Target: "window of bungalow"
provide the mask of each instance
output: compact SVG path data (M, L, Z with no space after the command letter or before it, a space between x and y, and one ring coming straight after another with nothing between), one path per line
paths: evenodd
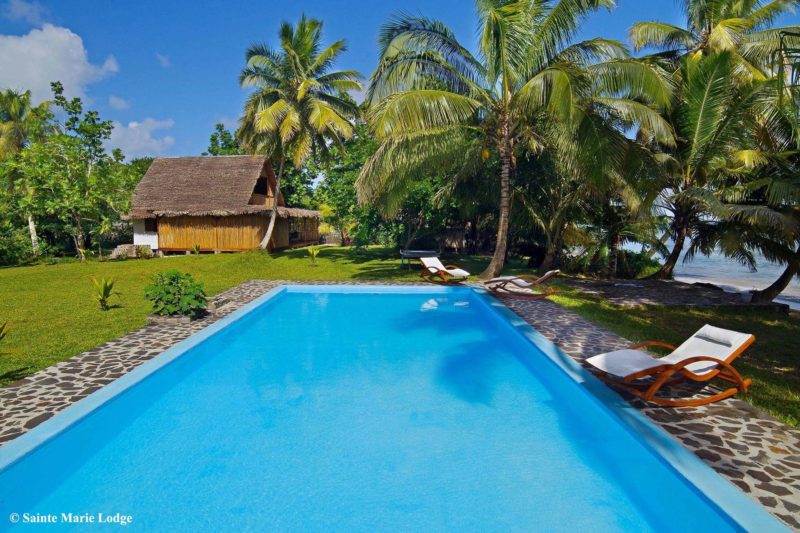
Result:
M257 181L253 192L256 194L267 196L268 190L268 181L266 177L260 177Z
M153 218L149 219L144 219L144 231L148 233L154 233L158 231L157 219Z

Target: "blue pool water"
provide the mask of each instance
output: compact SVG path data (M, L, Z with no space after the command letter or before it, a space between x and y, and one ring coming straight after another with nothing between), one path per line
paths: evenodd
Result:
M333 287L283 292L203 341L0 472L0 530L9 525L4 518L10 512L44 515L65 513L133 516L128 529L182 531L210 530L349 531L580 531L724 531L737 529L730 519L514 328L471 289L417 291L409 293L340 293Z

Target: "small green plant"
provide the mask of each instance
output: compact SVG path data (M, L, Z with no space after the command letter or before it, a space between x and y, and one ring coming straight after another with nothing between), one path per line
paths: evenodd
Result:
M312 265L317 265L317 258L320 252L320 247L318 246L312 245L307 247L307 252L311 259Z
M111 296L120 296L120 292L114 291L115 280L102 278L99 281L93 278L92 280L95 292L94 296L99 304L102 311L107 311L111 308L109 304Z
M145 298L152 302L155 314L163 316L181 315L195 318L200 316L206 311L207 299L202 284L198 282L188 273L182 273L176 270L172 270L156 274L151 284L145 288Z
M78 248L78 256L81 262L85 261L85 260L93 258L95 256L95 252L93 250L89 249Z
M191 253L195 255L199 255L201 252L201 248L199 244L195 244L191 249Z
M145 259L151 259L154 255L152 250L149 245L140 245L138 248L138 257Z

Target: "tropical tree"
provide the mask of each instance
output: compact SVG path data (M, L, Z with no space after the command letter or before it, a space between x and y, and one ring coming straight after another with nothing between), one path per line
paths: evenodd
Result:
M625 150L625 136L613 131L643 122L665 145L671 143L671 130L654 108L669 103L670 87L652 65L628 59L623 44L600 38L569 44L584 17L596 9L613 7L612 0L563 0L553 3L542 0L477 0L477 10L480 32L477 57L470 53L441 22L419 17L402 16L386 23L380 35L381 59L369 86L370 125L381 144L360 175L357 185L362 202L379 202L389 214L398 208L415 178L446 168L455 168L455 180L479 173L489 160L497 160L499 196L496 243L492 261L481 277L498 275L504 264L508 242L512 187L519 156L546 149L566 155L558 159L588 180L606 181L615 171L611 168Z
M276 186L269 225L260 247L266 249L271 238L277 215L278 196L287 161L299 169L307 158L313 154L324 157L332 145L341 149L344 140L353 134L353 121L358 115L358 106L345 93L351 90L361 90L360 75L357 71L333 71L332 67L339 55L346 50L345 40L339 40L323 49L321 45L322 21L303 16L295 26L283 22L279 31L280 48L274 49L264 44L254 44L246 51L247 66L241 71L240 80L241 86L257 88L246 101L238 132L239 142L249 153L265 153L271 155L276 167Z
M26 146L31 141L42 136L46 131L49 115L49 102L44 102L36 106L31 105L31 91L21 92L8 89L0 92L0 160L11 158ZM28 208L24 215L27 220L33 254L38 256L39 250L39 240L33 214ZM8 191L29 197L34 193L31 189L20 183L24 190L14 191ZM19 183L14 176L7 176L9 186L13 183Z
M225 124L220 123L215 124L215 130L210 137L208 150L201 155L221 156L226 155L238 155L242 154L242 150L239 145L236 139L235 134L225 128Z
M109 231L113 220L128 209L131 191L140 177L140 170L147 162L125 165L120 151L107 152L104 145L110 136L113 126L112 121L102 121L96 111L84 111L83 102L78 98L68 100L63 95L63 86L57 82L52 84L55 104L64 116L63 122L51 121L54 132L26 145L7 165L16 189L28 188L40 192L27 198L27 204L32 210L55 217L71 235L78 254L83 260L87 244L87 238L92 230L99 234Z
M730 183L716 194L724 203L724 216L702 225L693 237L688 256L698 253L709 254L715 249L753 269L758 268L756 252L767 261L784 265L784 272L768 287L752 292L752 302L768 302L777 297L800 271L800 121L793 104L777 107L767 120L763 117L749 128L751 145L740 153L741 164L730 172Z
M798 6L797 0L773 0L769 2L730 0L683 0L684 27L653 21L635 23L629 33L635 50L646 48L657 51L641 60L656 63L671 73L677 89L667 118L676 130L679 143L671 149L661 148L665 181L662 207L673 219L668 235L673 244L662 267L653 277L670 278L689 238L724 226L717 223L724 212L720 203L721 192L731 181L729 170L738 164L751 163L750 141L741 129L746 116L752 119L770 93L770 88L779 85L766 82L774 79L782 61L781 42L800 45L799 26L773 27L774 19ZM698 245L705 250L709 241L707 235ZM735 160L731 165L725 157Z
M647 21L634 24L630 30L630 38L636 50L647 48L656 49L662 59L679 57L689 54L701 54L706 55L726 52L730 54L735 74L746 78L764 79L772 76L782 33L798 33L800 26L772 27L773 22L780 16L793 11L800 3L796 0L681 0L685 22L684 27L656 21ZM796 45L800 44L800 39L797 35L788 37L788 43Z
M752 132L759 122L771 122L765 117L773 113L777 103L776 80L753 77L743 78L737 76L739 60L734 52L723 51L712 54L690 54L682 58L674 75L677 87L674 102L665 117L676 131L677 144L670 147L660 147L653 143L661 166L659 206L671 217L670 234L673 244L662 267L653 277L670 279L687 242L727 217L742 215L725 204L725 191L734 186L740 186L747 176L742 169L752 165L755 157Z

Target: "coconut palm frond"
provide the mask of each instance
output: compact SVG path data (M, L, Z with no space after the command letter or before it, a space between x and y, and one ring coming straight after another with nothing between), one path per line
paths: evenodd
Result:
M647 62L634 59L617 59L603 62L587 67L590 76L594 79L599 91L604 93L643 101L661 107L669 107L674 90L673 84L667 75L655 65Z
M399 131L407 133L417 132L462 124L470 121L474 118L477 111L482 107L480 103L468 97L446 91L432 90L419 90L396 93L383 99L370 113L370 120L374 131L379 139L386 138L395 132Z
M629 37L634 47L635 52L647 47L665 50L678 48L681 49L690 49L697 38L689 31L676 26L659 22L649 21L634 24L629 31Z

